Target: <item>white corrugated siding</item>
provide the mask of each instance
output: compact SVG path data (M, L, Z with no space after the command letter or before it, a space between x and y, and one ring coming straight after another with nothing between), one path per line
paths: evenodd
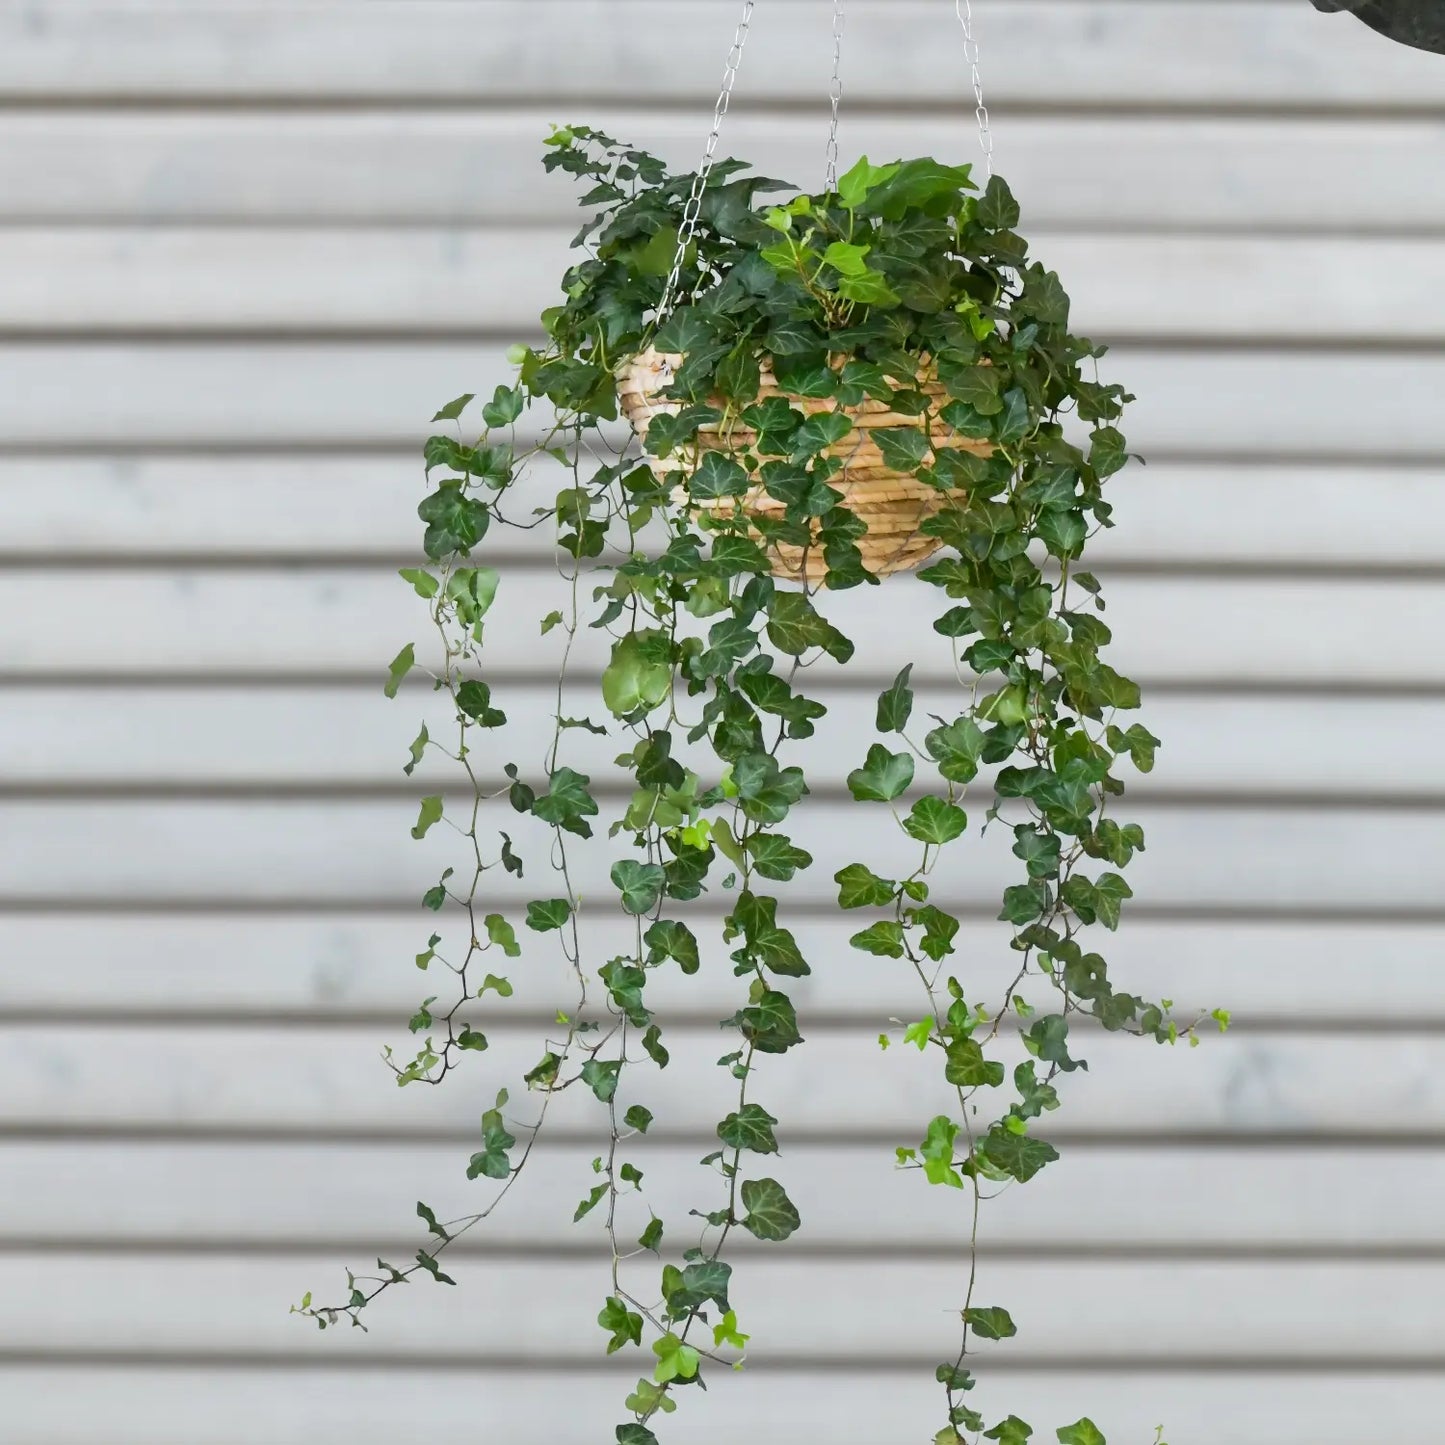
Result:
M531 334L566 254L573 195L536 165L546 123L582 118L690 163L700 146L734 0L14 0L0 5L0 1223L0 1437L9 1445L381 1445L417 1428L532 1445L609 1436L620 1388L597 1357L598 1234L566 1224L598 1121L569 1095L529 1186L457 1263L459 1290L416 1289L376 1312L372 1334L306 1331L284 1306L374 1253L412 1249L415 1198L461 1213L476 1196L460 1173L481 1101L522 1063L559 990L539 963L478 1067L435 1094L398 1093L376 1059L425 983L408 961L428 925L411 904L441 855L406 838L415 788L398 769L425 693L385 704L378 669L418 623L393 567L415 551L416 444L439 400L495 384L505 343ZM1082 327L1116 344L1111 372L1140 395L1128 434L1153 464L1115 483L1120 525L1097 549L1122 663L1144 681L1166 750L1134 809L1151 834L1115 966L1149 991L1235 1010L1237 1031L1188 1053L1102 1043L1055 1131L1066 1159L988 1211L984 1286L1021 1324L981 1391L1049 1429L1088 1409L1116 1442L1251 1445L1426 1439L1445 1406L1445 766L1445 188L1445 65L1292 0L974 0L999 151L1038 251L1065 275ZM954 1203L887 1168L934 1102L926 1069L869 1041L909 1000L820 908L857 720L921 599L903 580L870 598L853 687L832 681L838 714L806 833L821 862L794 891L820 972L797 989L811 1048L769 1065L767 1099L793 1133L780 1168L810 1228L739 1275L758 1365L669 1421L667 1440L891 1444L928 1437L960 1263ZM844 152L973 154L961 43L947 0L851 0L845 57ZM773 171L822 171L827 5L761 0L723 146ZM730 1004L726 974L666 997L678 1038L648 1180L676 1210L693 1203L718 1083L682 1046ZM538 726L548 657L524 627L492 639L517 734ZM995 967L994 858L957 880L968 951ZM506 604L524 618L550 610L547 558L530 541L506 550Z

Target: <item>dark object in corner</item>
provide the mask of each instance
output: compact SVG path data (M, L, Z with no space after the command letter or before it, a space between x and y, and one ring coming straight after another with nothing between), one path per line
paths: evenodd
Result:
M1325 12L1350 11L1371 28L1390 39L1416 48L1445 54L1445 0L1311 0L1316 9Z

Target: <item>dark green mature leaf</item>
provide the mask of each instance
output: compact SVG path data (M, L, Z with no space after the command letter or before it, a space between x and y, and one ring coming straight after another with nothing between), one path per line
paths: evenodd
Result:
M797 1210L780 1183L770 1178L743 1181L741 1188L742 1205L747 1212L741 1224L760 1241L782 1241L791 1236L800 1225L800 1218Z
M666 1294L668 1310L677 1316L713 1301L724 1310L730 1308L728 1294L732 1270L730 1265L720 1260L703 1260L688 1265L681 1270L679 1279Z
M792 592L778 592L770 603L767 636L774 646L789 656L800 657L815 647L821 648L838 662L846 662L853 654L853 644L818 612L805 594Z
M395 698L399 690L402 681L415 665L414 644L408 644L403 647L390 664L387 681L384 687L384 694L389 698Z
M999 1445L1027 1445L1034 1432L1030 1426L1013 1414L985 1432L985 1438L999 1442Z
M636 860L628 859L614 864L610 874L611 880L620 893L623 908L628 914L641 915L651 912L661 900L666 875L661 865L640 863Z
M628 1422L617 1426L615 1431L616 1445L659 1445L658 1438L649 1428L637 1422Z
M507 720L505 712L491 706L491 695L489 685L478 680L468 680L458 687L455 696L458 709L482 728L492 729L504 726Z
M486 533L490 522L490 511L487 505L465 493L459 483L445 483L418 505L418 515L427 525L422 545L428 557L439 560L456 553L467 555Z
M808 867L812 862L812 855L792 844L790 838L774 833L756 833L748 840L747 850L752 859L754 868L760 876L776 881L790 881L797 870Z
M1021 211L1008 186L1001 176L995 175L990 178L981 197L977 201L974 214L977 221L989 230L1008 230L1018 225L1021 218Z
M851 936L849 941L852 947L879 956L897 958L903 957L905 950L903 927L899 922L892 920L882 920Z
M621 1060L607 1060L589 1059L582 1065L581 1078L601 1102L608 1102L615 1096L622 1067Z
M599 810L597 803L588 790L590 778L564 765L550 775L548 794L537 797L532 805L531 811L537 818L584 838L591 836L591 827L583 820L588 816L595 816Z
M717 1127L717 1133L722 1142L731 1148L766 1154L779 1151L774 1127L779 1121L758 1104L747 1103L720 1122Z
M691 496L704 500L740 496L747 492L752 483L748 473L742 465L723 453L710 450L704 453L697 469L688 481L688 490Z
M448 403L436 412L430 420L434 421L453 420L458 418L473 399L475 394L467 393Z
M909 682L913 664L909 663L900 671L889 688L880 694L877 705L876 726L879 732L903 732L910 718L913 704L913 694Z
M967 817L963 810L945 800L934 797L926 797L918 800L903 823L904 830L911 836L927 844L941 845L960 837L967 829Z
M973 188L970 165L946 166L930 158L920 158L899 163L887 177L874 185L866 194L859 207L860 213L898 222L912 210L927 211L940 201L955 199L961 192Z
M925 736L924 745L930 756L938 763L940 774L947 780L962 783L970 782L976 777L985 746L985 735L971 716L962 715L951 723L941 725Z
M526 923L529 928L539 932L551 931L563 928L571 916L571 906L567 900L561 898L528 902L526 906Z
M833 876L839 887L839 904L844 909L887 906L892 903L898 884L877 876L860 863L846 865Z
M757 997L728 1021L738 1027L746 1040L762 1053L783 1053L802 1041L794 1007L787 996L774 990L764 988L756 990Z
M1002 1062L986 1059L980 1044L974 1038L965 1037L952 1039L948 1044L945 1074L947 1082L957 1087L997 1087L1003 1083L1006 1071Z
M738 899L729 923L743 934L745 947L733 956L749 963L758 963L773 973L795 977L807 975L811 971L791 932L776 923L777 899L744 892Z
M893 753L879 743L869 747L864 766L848 774L847 784L853 797L861 801L892 801L902 794L914 779L914 764L911 755L904 753Z
M808 460L842 441L853 430L853 424L849 417L839 412L820 412L812 415L793 433L790 460L796 463Z
M920 428L899 426L895 427L874 427L872 437L881 452L884 464L897 471L912 473L922 466L930 454L931 442L928 433Z
M988 1133L983 1143L983 1151L990 1164L1020 1182L1027 1182L1048 1164L1059 1159L1058 1151L1046 1142L1013 1132L996 1125Z

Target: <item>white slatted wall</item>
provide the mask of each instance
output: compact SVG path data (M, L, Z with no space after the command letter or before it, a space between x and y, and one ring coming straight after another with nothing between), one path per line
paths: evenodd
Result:
M0 1438L8 1445L382 1445L415 1430L526 1445L608 1438L620 1381L598 1358L599 1234L566 1225L599 1121L571 1098L528 1186L456 1265L460 1289L410 1289L360 1332L307 1332L285 1305L373 1254L414 1249L414 1200L457 1214L478 1197L461 1173L481 1102L514 1072L561 993L547 964L534 963L490 1054L440 1092L397 1092L376 1058L425 987L409 962L429 924L413 905L442 855L407 838L415 788L398 770L425 694L384 702L379 667L417 630L418 608L393 571L415 551L416 445L439 401L495 384L505 344L530 334L564 261L573 195L536 163L548 122L585 119L688 164L699 150L735 0L4 0L0 5ZM1445 648L1445 66L1296 0L975 0L999 152L1038 252L1065 276L1083 329L1116 343L1110 372L1140 395L1128 434L1153 464L1115 482L1120 527L1098 547L1122 664L1140 678L1165 749L1134 810L1151 834L1115 966L1147 991L1235 1010L1236 1031L1193 1052L1108 1040L1057 1126L1066 1160L989 1211L984 1286L1021 1324L980 1392L1049 1428L1090 1410L1116 1445L1146 1445L1161 1420L1173 1445L1426 1440L1445 1406ZM928 1438L960 1270L955 1203L887 1167L934 1103L923 1067L869 1042L908 995L820 915L800 927L827 965L799 991L819 1085L790 1058L770 1064L763 1093L791 1130L780 1168L810 1228L740 1276L759 1363L668 1423L668 1442L891 1444ZM973 155L961 44L947 0L849 0L844 152ZM827 60L825 0L761 0L724 146L784 175L821 171ZM838 719L808 834L820 865L792 894L805 916L837 862L843 778L897 629L920 626L921 596L901 581L865 600L854 689L831 683ZM678 1047L650 1172L660 1199L693 1205L718 1085ZM549 662L525 623L493 642L516 732L537 726ZM548 559L530 543L507 554L504 602L526 619L551 609ZM998 870L985 858L953 890L980 913L964 940L986 974L1000 938L983 916ZM715 971L669 1001L675 1029L705 1035L733 982Z

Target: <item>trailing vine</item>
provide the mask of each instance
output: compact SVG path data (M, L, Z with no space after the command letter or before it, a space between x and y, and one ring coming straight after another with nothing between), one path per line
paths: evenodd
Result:
M1028 258L1014 198L998 176L979 193L964 165L859 162L829 192L810 196L722 161L700 189L696 228L684 226L695 179L591 129L573 127L550 136L546 165L588 182L582 258L563 278L563 300L544 314L546 345L514 348L517 378L480 405L481 437L432 436L424 451L429 490L419 509L429 565L401 573L428 605L436 641L393 660L387 694L422 667L448 702L455 730L415 737L406 773L436 749L461 771L464 805L423 798L413 836L448 823L462 839L463 864L444 873L422 901L441 918L415 964L448 977L448 997L426 999L410 1023L423 1043L410 1059L388 1058L400 1084L437 1084L489 1046L479 1021L514 990L504 971L526 934L555 935L575 977L575 997L518 1088L534 1104L519 1120L504 1088L486 1112L467 1176L494 1184L485 1207L451 1221L418 1204L429 1237L412 1262L349 1278L347 1298L298 1308L322 1327L361 1317L380 1294L423 1273L450 1285L441 1256L492 1211L524 1170L557 1094L577 1088L595 1097L603 1149L574 1218L601 1217L612 1256L598 1319L608 1353L639 1347L653 1358L626 1401L618 1445L653 1445L657 1423L713 1365L734 1366L747 1339L732 1306L731 1236L783 1242L800 1227L799 1211L766 1166L786 1128L767 1108L767 1060L804 1042L786 983L811 971L777 890L814 862L783 828L810 790L802 762L826 708L799 681L820 658L846 666L855 646L828 617L829 594L879 584L860 547L867 530L836 490L862 405L917 420L871 432L884 462L938 498L916 529L938 551L918 576L942 596L931 630L957 681L957 713L918 720L909 659L877 700L876 731L847 780L865 847L835 873L839 911L868 915L851 945L897 967L911 1022L879 1037L932 1055L956 1102L897 1151L897 1166L962 1196L969 1265L959 1305L961 1334L935 1372L943 1394L937 1443L1027 1441L1033 1430L1015 1415L991 1423L969 1404L973 1343L1015 1334L1007 1309L975 1300L977 1217L991 1187L1026 1182L1059 1156L1034 1125L1058 1105L1061 1079L1078 1068L1074 1018L1171 1044L1198 1025L1115 985L1084 931L1116 928L1131 890L1120 872L1146 844L1141 827L1112 815L1123 766L1149 771L1158 742L1142 724L1120 722L1141 697L1102 657L1110 638L1097 579L1079 566L1089 538L1112 521L1103 486L1129 459L1117 421L1129 396L1093 375L1102 349L1068 331L1069 300L1056 276ZM653 1115L625 1097L634 1070L669 1066L668 1041L647 996L659 971L721 966L688 924L686 906L713 888L729 899L721 938L740 985L721 1066L736 1084L690 1235L651 1212L633 1149ZM567 716L565 665L541 772L497 761L488 736L507 719L485 676L486 629L521 624L492 606L507 579L475 560L494 528L549 526L568 565L543 633L562 629L568 658L589 629L607 632L609 656L597 688L607 721ZM1017 964L1001 998L985 999L952 960L960 923L938 878L972 827L1007 831L1018 875L1002 894L1000 945ZM578 887L568 849L602 825L594 780L565 761L576 729L619 737L628 804L612 822L611 897ZM676 359L638 457L619 426L618 371L649 349ZM522 850L492 816L533 831L553 881L510 917L494 901L525 873ZM617 911L631 923L628 950L597 965L583 956L591 922ZM821 558L822 585L779 582L770 573L780 555ZM565 485L546 506L525 485L535 467L567 467ZM1087 1417L1056 1431L1063 1445L1102 1445ZM457 424L477 398L463 395L436 414ZM761 486L772 509L746 512L742 501ZM1001 1056L1020 1037L1028 1056L1010 1070ZM664 309L674 260L682 304Z

